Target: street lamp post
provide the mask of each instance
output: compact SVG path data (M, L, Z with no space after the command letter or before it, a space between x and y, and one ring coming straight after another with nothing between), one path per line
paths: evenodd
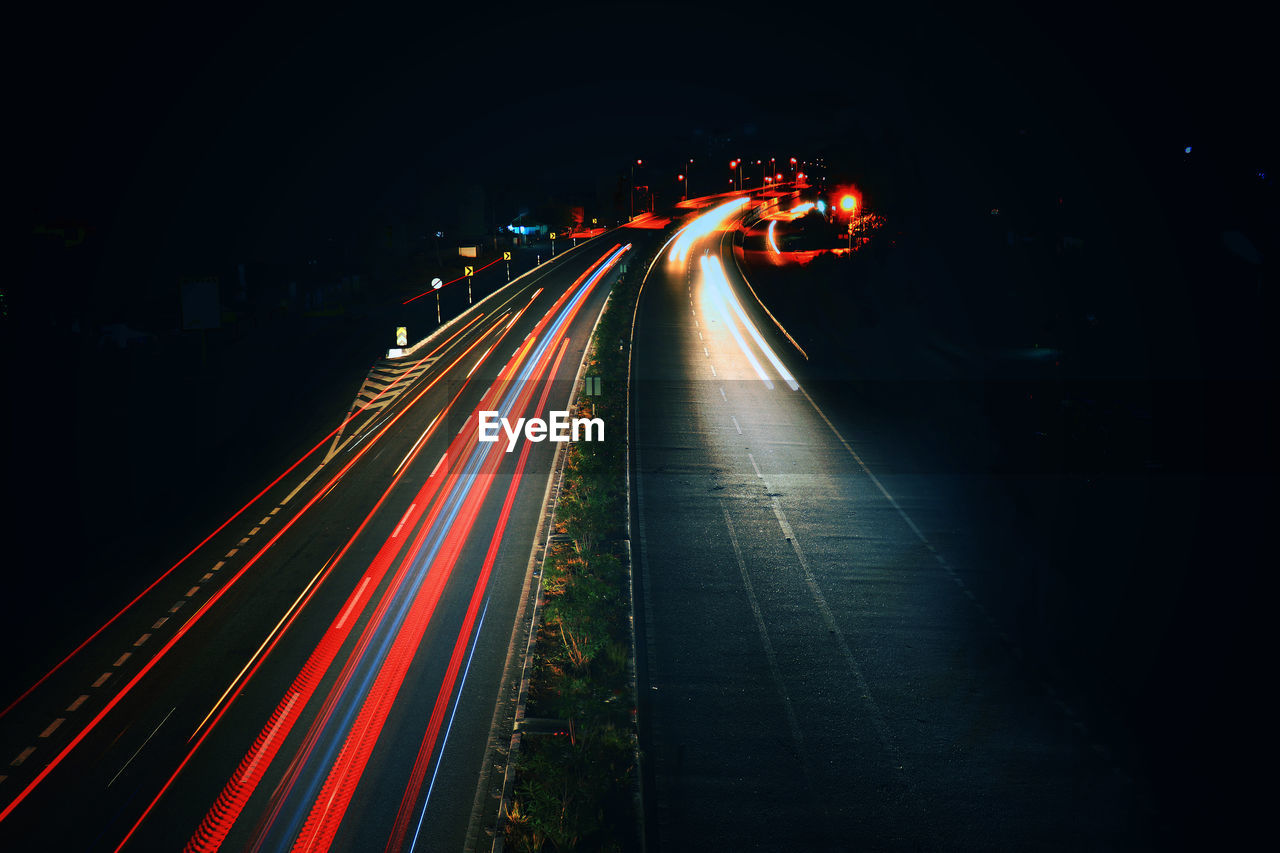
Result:
M688 197L688 186L691 179L691 169L694 161L691 157L687 162L686 175L686 201Z
M688 201L687 200L687 188L688 186L685 174L678 174L677 179L678 183L682 183L684 190L684 200Z
M642 166L644 162L640 159L637 159L633 165L632 163L631 170L629 187L630 205L630 212L629 221L634 218L634 172L635 166L639 165Z

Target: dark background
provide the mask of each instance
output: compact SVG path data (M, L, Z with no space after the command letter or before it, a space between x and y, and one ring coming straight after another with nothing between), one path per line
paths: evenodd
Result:
M224 5L129 11L103 4L48 4L11 13L6 64L11 217L18 261L2 285L7 439L4 573L28 619L44 614L45 578L87 576L121 529L153 513L173 541L187 541L228 498L173 506L179 471L199 471L198 458L246 459L236 422L187 442L141 430L181 387L230 408L255 401L225 390L243 379L231 360L189 368L103 342L102 327L116 323L163 340L180 337L177 284L183 276L215 274L229 284L246 265L248 303L273 303L286 285L363 275L371 301L394 299L407 282L388 257L442 230L446 249L550 203L583 204L589 216L616 217L634 158L647 161L635 176L670 201L687 158L694 192L722 191L732 157L824 158L831 182L854 182L907 246L940 258L947 277L918 282L925 296L960 306L967 343L1023 345L1035 335L1073 346L1072 377L1107 385L1118 406L1158 404L1159 427L1136 454L1104 463L1120 470L1154 459L1201 483L1193 525L1131 554L1137 568L1119 583L1127 607L1163 609L1136 682L1122 686L1151 749L1185 789L1176 805L1212 820L1244 821L1263 796L1239 780L1252 767L1273 768L1265 731L1267 584L1274 475L1275 162L1274 95L1262 13L1240 5L1121 10L1107 4L961 7L805 3L719 7L649 4L486 4L449 10L366 6L343 14L272 2L254 9ZM279 447L218 475L225 494L285 456ZM1086 246L1087 264L1061 260L1065 236ZM143 578L171 545L139 558ZM124 451L96 440L107 434L132 436ZM280 434L316 419L295 410ZM124 454L105 481L100 456ZM301 358L293 350L271 360L271 370ZM127 405L104 408L103 395L129 396ZM1012 261L1001 246L1033 246Z

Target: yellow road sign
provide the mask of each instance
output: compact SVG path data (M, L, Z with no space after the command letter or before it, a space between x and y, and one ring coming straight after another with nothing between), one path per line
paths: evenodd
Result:
M469 276L473 276L474 272L474 267L469 265L464 266L464 275Z
M593 226L594 225L598 224L598 219L594 217L592 219Z
M503 251L503 261L511 261L511 251Z
M552 240L556 239L556 235L557 236L555 232L551 232L550 235L550 239Z
M406 327L401 326L396 328L396 346L401 347L407 346L407 331Z

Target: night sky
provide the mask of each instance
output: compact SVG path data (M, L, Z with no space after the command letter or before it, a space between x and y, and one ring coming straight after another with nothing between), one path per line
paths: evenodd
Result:
M737 156L826 156L858 178L867 172L895 172L889 206L983 208L1011 179L1000 147L1015 132L1037 137L1035 174L1103 197L1166 178L1159 169L1189 144L1225 169L1251 174L1269 153L1260 22L1215 5L1213 19L1141 14L1076 5L1029 12L998 6L979 11L916 5L891 12L848 4L752 4L710 9L656 4L526 4L522 7L407 4L328 15L274 2L256 10L215 7L126 14L96 3L27 8L14 29L17 67L11 112L20 142L21 217L33 225L68 222L89 225L104 281L137 280L158 256L189 266L305 254L318 239L343 238L368 223L419 218L429 227L453 227L458 189L475 184L485 187L495 222L554 193L593 192L640 156L655 165L645 179L663 189L686 156L707 164ZM1177 200L1203 210L1201 199Z

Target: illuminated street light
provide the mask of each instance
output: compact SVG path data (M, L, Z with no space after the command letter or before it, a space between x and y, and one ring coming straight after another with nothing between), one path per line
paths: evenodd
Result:
M634 218L634 172L635 166L643 166L643 160L638 158L631 167L631 177L629 186L630 206L630 214L629 221Z
M677 174L677 181L683 183L684 191L684 200L687 201L688 195L687 191L688 187L684 174Z

